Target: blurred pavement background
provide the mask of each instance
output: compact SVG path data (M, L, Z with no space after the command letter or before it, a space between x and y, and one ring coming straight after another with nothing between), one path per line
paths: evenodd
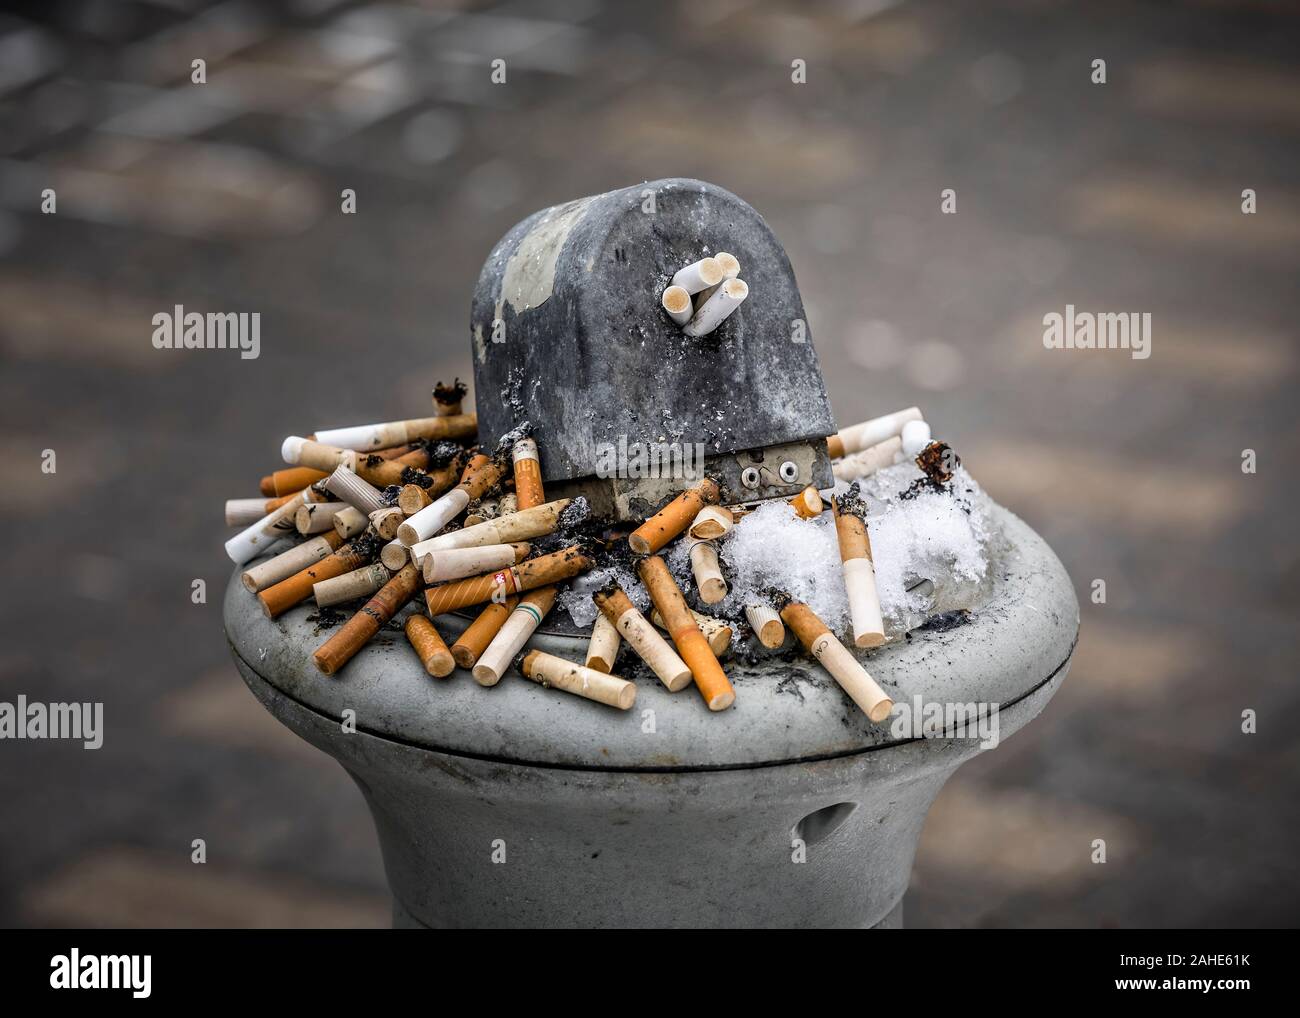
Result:
M104 700L107 742L94 754L60 743L0 743L0 925L386 925L389 905L370 818L344 772L274 723L237 679L221 630L223 499L253 495L283 436L327 425L422 415L434 380L470 377L467 321L471 290L488 249L510 225L542 206L661 176L701 176L739 193L769 220L795 266L835 409L845 423L917 402L986 488L1045 535L1072 573L1083 609L1083 636L1070 678L1042 718L1004 746L964 767L937 800L924 834L905 910L909 926L1295 925L1300 916L1296 639L1300 565L1295 537L1297 253L1300 249L1298 8L1284 3L839 2L615 4L590 0L442 3L87 0L9 5L0 17L0 501L10 534L0 699ZM262 357L152 349L150 318L172 307L262 312ZM1153 356L1043 349L1041 316L1069 303L1083 310L1152 312ZM939 214L941 189L956 189L958 215ZM341 189L356 189L358 214L339 214ZM489 83L489 61L507 60L507 85ZM208 864L190 864L192 839L207 839ZM208 604L190 603L192 578L207 580ZM790 83L792 59L807 60L807 85ZM207 85L189 83L194 58L207 60ZM40 214L42 189L56 189L57 214ZM1245 708L1258 711L1258 735L1240 733ZM1240 213L1244 188L1258 192L1258 214ZM57 450L58 474L39 472L45 448ZM1090 82L1093 59L1107 60L1107 84ZM1257 450L1258 474L1242 474L1244 448ZM1107 604L1090 603L1093 579L1106 580ZM1107 864L1091 863L1093 839L1107 840Z

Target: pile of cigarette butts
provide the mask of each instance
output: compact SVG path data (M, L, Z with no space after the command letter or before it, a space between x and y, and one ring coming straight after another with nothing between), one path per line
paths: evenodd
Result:
M748 285L739 278L740 263L734 255L723 251L713 256L707 256L677 271L662 295L662 305L669 318L688 336L701 337L713 332L735 311L748 295Z
M477 416L462 411L463 384L434 389L434 417L329 430L284 439L281 455L289 466L261 479L262 498L229 500L225 522L245 528L225 543L234 563L246 566L282 538L300 536L299 544L244 570L241 581L271 619L312 598L319 610L367 599L312 655L323 674L334 676L418 594L425 604L405 622L405 636L429 675L442 678L464 667L481 686L494 686L514 662L528 680L624 710L635 703L635 683L612 673L621 645L625 643L670 692L694 685L712 712L732 705L736 692L720 662L732 643L733 623L693 611L661 552L677 539L684 542L699 599L714 605L728 593L716 546L752 506L722 506L719 484L707 477L675 496L637 528L607 528L589 519L584 498L546 501L536 440L527 424L506 435L490 453L476 446ZM788 628L874 723L889 717L893 702L825 623L805 604L775 592L744 605L744 618L762 648L780 649ZM844 429L828 439L836 477L856 479L909 456L934 480L943 480L947 446L933 441L918 409L910 408ZM615 580L591 594L598 611L584 663L532 649L519 656L556 601L561 585L615 557L632 563L653 607L648 619ZM831 500L856 648L873 648L886 642L863 501L852 488ZM439 616L480 606L477 616L449 648L434 623ZM827 509L821 494L811 486L787 501L798 518L812 520Z

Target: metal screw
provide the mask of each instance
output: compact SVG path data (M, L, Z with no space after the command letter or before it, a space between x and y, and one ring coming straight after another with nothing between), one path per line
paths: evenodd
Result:
M758 489L761 480L759 470L753 466L749 466L742 471L741 478L741 482L746 488L753 489Z
M793 483L798 479L799 473L798 467L793 461L787 460L782 463L779 469L779 475L784 483Z

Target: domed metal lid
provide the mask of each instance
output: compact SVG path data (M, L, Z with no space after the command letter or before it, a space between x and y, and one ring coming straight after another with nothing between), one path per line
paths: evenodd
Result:
M671 695L651 676L637 681L637 701L631 710L621 711L527 681L512 670L495 688L481 688L463 669L442 680L428 677L400 631L386 628L334 678L320 674L310 655L326 638L308 618L314 609L304 605L271 622L241 583L237 569L226 592L224 611L227 634L240 667L311 710L341 721L345 709L356 711L356 728L369 734L461 755L546 766L648 770L740 767L841 756L911 739L892 735L889 724L872 724L822 668L802 654L748 664L733 658L723 663L737 691L734 707L711 714L692 685ZM995 510L1009 551L996 563L992 594L964 625L945 631L915 630L908 639L861 656L866 668L898 703L927 702L1013 705L1061 676L1073 650L1079 623L1077 599L1064 568L1043 540L1009 511ZM575 637L536 635L532 644L580 661L584 643ZM465 623L447 616L437 622L449 642Z

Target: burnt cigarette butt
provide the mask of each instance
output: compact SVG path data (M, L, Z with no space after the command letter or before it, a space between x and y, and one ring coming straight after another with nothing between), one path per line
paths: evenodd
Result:
M636 688L632 683L622 678L533 649L526 655L521 664L521 672L527 678L544 686L558 689L623 710L631 709L636 699Z
M556 586L549 586L530 592L521 597L501 628L480 656L472 671L473 678L482 686L496 685L513 660L554 605L557 593Z
M401 523L407 518L398 506L387 506L374 511L369 516L370 523L382 539L389 540L396 539Z
M868 529L864 519L854 513L841 511L837 498L832 498L832 510L834 514L844 579L850 610L855 645L860 648L878 647L885 642L884 627L876 582Z
M526 543L515 543L459 549L445 549L419 554L420 544L409 550L412 560L422 568L425 582L430 584L476 576L512 566L522 561L531 552L531 546Z
M432 392L432 399L435 415L442 417L455 416L462 413L463 398L467 392L467 388L457 377L450 386L440 381L436 384Z
M500 516L493 520L459 530L437 535L424 541L430 551L456 547L469 547L490 544L498 544L529 540L552 533L557 529L560 515L570 503L570 499L559 499L530 509Z
M485 462L471 464L460 484L430 504L405 520L399 527L397 538L409 547L433 536L464 510L470 501L479 498L499 482L504 473L504 466L496 461L484 457Z
M753 601L745 605L746 617L762 645L770 649L778 648L783 644L785 637L785 627L776 611L764 601Z
M398 540L391 540L380 549L380 560L392 571L400 570L406 563L411 561L410 550Z
M350 507L346 502L323 502L300 505L297 509L295 516L295 527L300 534L311 535L322 533L334 529L333 522L339 512Z
M708 287L717 285L723 281L723 268L714 257L708 256L679 270L672 278L671 285L686 290L688 294L694 294Z
M842 429L835 435L828 438L828 453L835 459L858 452L900 435L903 427L908 421L923 419L919 408L913 406Z
M814 486L809 486L788 501L801 519L811 519L821 514L824 508L824 502L818 490Z
M716 656L695 620L667 566L659 556L651 556L638 563L638 572L657 609L664 620L671 639L692 674L696 685L710 710L719 711L731 706L735 698L734 691Z
M359 454L354 451L297 436L289 436L284 439L281 449L282 457L286 463L332 473L338 466L342 465L355 470Z
M661 300L662 306L672 321L680 327L685 325L691 318L694 310L691 295L685 288L679 285L670 285L663 293Z
M305 467L293 467L276 471L269 475L269 492L265 490L268 478L263 478L263 494L279 497L297 492L328 477L329 472Z
M732 628L722 620L692 610L691 614L714 653L720 660L729 653L732 639L734 634ZM666 631L668 627L657 608L652 610L650 618L654 625Z
M274 557L247 570L241 576L241 581L250 592L256 593L304 569L328 556L342 544L343 538L335 532L328 532L318 537L303 542Z
M370 483L382 489L391 485L403 483L408 469L423 471L428 467L430 460L428 450L422 447L391 460L385 460L380 457L357 453L354 469L357 474ZM427 476L433 479L435 475L431 473Z
M516 500L519 509L527 509L546 503L536 441L529 436L516 441L512 449L512 455Z
M274 511L274 504L268 509L268 504L273 501L263 497L253 498L227 499L225 503L224 516L226 525L233 527L245 527L264 518L268 513Z
M502 569L494 573L452 581L424 591L430 617L491 600L502 600L512 594L531 590L568 579L592 568L593 560L583 553L577 545L522 562L512 568Z
M496 518L498 514L498 501L484 498L471 503L467 508L462 523L465 528Z
M900 437L895 436L860 451L832 462L832 471L836 479L849 481L868 476L894 463L896 456L902 452L902 442Z
M692 570L701 599L707 604L715 604L726 598L728 586L722 573L716 550L711 542L692 539L692 543L689 550L689 556Z
M323 486L339 500L347 503L368 516L385 506L381 491L346 467L339 467L324 481Z
M346 544L319 561L284 579L260 591L257 596L266 615L273 619L310 597L314 586L317 582L347 573L368 563L369 557L351 544Z
M730 509L715 505L707 505L699 511L689 527L689 536L696 539L713 540L722 536L729 532L735 522L735 516Z
M615 664L622 640L617 627L602 613L597 615L593 623L592 632L585 655L585 666L593 670L610 674Z
M383 587L392 578L392 573L380 561L338 576L320 581L313 585L313 597L318 607L327 607L364 597L370 596Z
M601 613L601 618L613 623L619 634L655 674L670 692L677 692L692 681L691 671L679 655L645 618L622 589L616 585L593 594L593 599Z
M432 502L433 498L419 484L406 484L401 489L398 496L398 506L405 516L411 516Z
M333 518L333 526L335 530L342 538L347 539L366 530L369 524L368 519L364 513L352 506L339 510Z
M695 337L707 335L714 331L744 302L748 295L749 287L743 280L737 278L724 281L709 298L698 309L683 329L685 335Z
M498 517L509 516L519 511L518 499L515 493L511 492L506 492L498 501Z
M628 541L632 551L639 555L654 554L686 529L706 504L716 503L720 496L718 485L707 477L697 485L681 493L629 535Z
M463 632L451 648L451 652L457 664L467 670L472 669L483 652L499 631L519 601L518 597L509 597L504 603L489 603L476 618Z
M420 576L413 564L409 564L396 574L313 654L313 660L320 671L327 675L335 674L404 606L420 586Z
M446 677L454 670L456 662L442 637L428 618L419 614L413 614L405 623L405 634L428 674L439 678Z
M828 628L805 603L792 602L781 611L781 617L792 630L808 652L817 660L873 722L881 722L889 716L894 702L870 676L847 648L835 638Z
M475 438L477 431L477 423L475 414L457 414L357 426L345 428L320 430L316 431L316 442L345 449L365 452L397 446L421 440L439 441Z

